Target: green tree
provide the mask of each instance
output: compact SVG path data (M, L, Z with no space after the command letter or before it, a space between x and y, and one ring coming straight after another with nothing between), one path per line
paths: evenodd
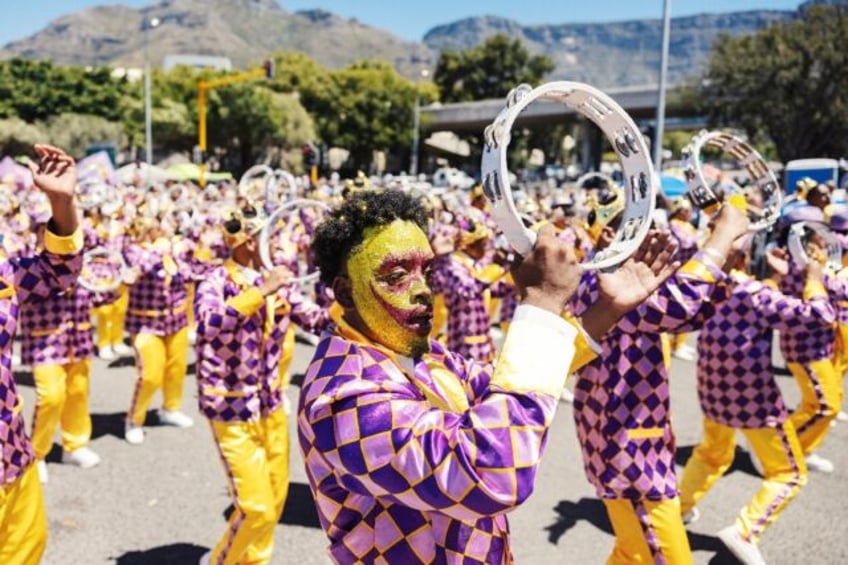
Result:
M15 156L25 154L35 155L32 151L32 146L37 143L44 143L48 138L46 133L38 126L29 124L18 118L0 119L0 156Z
M315 119L319 135L326 145L345 148L351 152L347 166L353 169L367 169L371 162L374 151L387 151L395 157L408 160L413 134L414 109L416 97L423 105L433 99L434 90L425 84L418 85L398 75L390 65L380 62L360 62L339 71L329 72L326 76L303 89L300 100Z
M752 139L759 140L764 134L772 140L782 161L805 157L840 157L848 153L848 52L843 45L848 33L848 6L812 6L803 10L799 19L783 23L775 24L752 35L733 38L724 35L717 40L703 84L703 97L713 123L743 128Z
M70 155L76 158L81 158L85 156L86 148L92 144L105 142L112 143L119 148L124 146L125 140L122 123L118 122L112 122L103 117L93 115L69 113L64 113L50 118L44 127L51 144L62 148Z
M528 83L535 86L556 68L554 62L545 55L532 55L519 39L512 40L506 34L498 34L489 38L480 46L462 51L446 50L439 56L434 75L434 81L438 89L442 102L461 102L503 97L514 87L521 83Z

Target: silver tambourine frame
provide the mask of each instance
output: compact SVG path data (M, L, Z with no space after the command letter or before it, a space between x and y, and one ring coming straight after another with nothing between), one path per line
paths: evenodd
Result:
M828 264L831 268L838 269L842 269L842 247L840 242L833 234L826 225L818 222L800 222L790 225L787 240L787 248L794 262L802 268L806 267L809 261L802 238L806 227L814 231L824 239L826 248L825 249Z
M523 110L536 100L563 103L591 121L600 128L618 155L624 172L626 201L620 226L612 243L608 248L595 254L590 261L581 266L588 270L605 270L613 268L624 261L637 250L650 228L656 193L659 185L647 146L638 128L628 114L611 98L602 92L586 84L564 81L554 81L534 88L523 83L508 94L505 107L485 130L482 163L483 190L493 209L493 216L515 251L522 255L528 254L535 244L536 234L525 227L516 208L508 178L507 150L511 139L511 130L515 121Z
M260 176L260 173L264 175L264 185L262 195L264 202L268 201L271 193L276 182L276 178L275 171L268 166L259 164L249 168L242 176L239 181L238 188L238 194L250 200L255 200L248 197L248 189L251 183L256 177Z
M310 207L317 207L324 211L330 211L330 207L323 202L317 200L305 199L295 199L284 204L271 214L260 232L259 243L260 257L263 265L268 271L275 267L271 258L270 241L277 223L283 218L303 208ZM290 282L301 284L317 281L321 273L317 271L303 276L292 278Z
M83 272L85 272L85 268L91 263L94 258L101 257L105 257L111 260L118 269L113 282L109 285L97 285L90 283L82 274L78 278L78 284L82 287L91 292L98 293L107 293L117 290L123 283L125 275L128 271L128 267L123 256L119 251L111 250L101 246L87 251L83 255Z
M776 177L758 151L741 139L727 132L701 130L682 151L688 194L694 205L702 210L717 208L720 204L716 195L710 187L703 174L700 155L704 146L712 147L732 156L747 170L754 184L761 189L765 199L765 208L758 212L760 219L751 219L750 231L760 231L774 224L780 215L782 203L782 193Z

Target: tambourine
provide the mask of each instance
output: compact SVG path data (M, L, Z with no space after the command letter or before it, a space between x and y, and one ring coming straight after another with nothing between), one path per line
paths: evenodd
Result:
M275 184L274 191L276 194L277 199L282 200L285 194L285 201L292 201L296 199L298 195L298 187L295 177L289 171L282 169L276 169L274 172L274 180ZM282 185L285 184L288 188L287 190L283 190Z
M637 250L650 228L658 182L647 146L638 128L626 112L609 96L590 86L574 82L558 81L544 84L534 89L525 83L517 87L507 95L506 106L484 132L484 148L482 162L483 191L492 206L494 218L515 251L522 255L528 254L535 244L536 234L525 226L515 205L508 177L507 151L511 138L512 126L522 111L535 101L557 102L568 106L597 125L608 139L620 159L624 174L626 201L620 226L611 245L595 254L589 262L583 264L584 269L610 269L624 261Z
M271 243L274 238L287 237L286 231L293 229L295 222L288 220L294 215L305 209L312 208L317 209L322 213L330 211L330 207L322 201L306 199L295 199L279 207L268 219L260 234L259 240L260 256L263 266L270 271L276 266L272 257ZM316 270L301 276L291 279L291 283L310 283L318 280L320 273ZM279 228L280 224L284 219L287 220L282 232Z
M122 283L129 268L120 252L102 247L98 247L84 253L82 270L78 278L79 285L92 292L99 293L115 292Z
M763 207L748 203L747 208L750 221L750 231L760 231L774 224L780 215L782 203L782 194L777 179L760 154L750 145L734 135L725 132L701 130L682 151L684 163L684 169L689 195L694 205L710 214L716 213L721 204L706 180L701 167L700 154L704 146L715 148L734 157L747 170L753 184L761 189L763 200ZM746 199L749 196L745 190Z
M264 206L265 202L274 202L273 194L276 183L275 171L266 165L255 165L247 170L242 176L238 185L238 194L253 203L260 203Z
M800 222L792 224L789 228L787 243L788 250L794 262L803 269L811 261L806 251L807 237L813 232L820 237L824 243L826 256L826 263L829 267L839 270L842 266L842 247L840 242L829 229L826 225L815 222Z

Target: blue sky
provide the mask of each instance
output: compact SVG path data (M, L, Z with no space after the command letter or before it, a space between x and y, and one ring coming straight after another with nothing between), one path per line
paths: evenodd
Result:
M510 18L524 24L615 21L642 18L659 18L662 14L663 0L406 0L402 2L390 2L386 0L280 0L281 5L288 11L321 8L346 17L355 17L363 23L389 30L407 40L419 40L432 27L466 17L487 14ZM88 7L105 4L123 4L135 7L142 7L154 3L149 0L2 0L7 8L0 22L0 45L25 37L45 27L49 21L62 15ZM721 12L756 9L796 9L801 0L672 0L672 15L687 15L706 12Z

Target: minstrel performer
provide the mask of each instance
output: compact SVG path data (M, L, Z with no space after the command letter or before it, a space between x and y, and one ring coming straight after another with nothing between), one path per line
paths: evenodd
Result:
M234 214L224 224L226 242L232 254L223 265L210 270L198 286L195 306L198 329L196 347L198 363L198 400L201 413L207 418L228 479L234 506L227 530L217 545L201 562L222 565L243 563L264 564L271 562L274 530L286 500L289 482L289 439L287 417L283 407L283 384L279 369L285 334L293 321L308 331L317 333L328 320L326 311L302 297L296 286L287 283L291 272L284 266L260 275L259 234L265 219L251 208Z
M0 563L32 565L38 564L46 546L47 523L43 496L36 469L33 447L25 431L22 400L17 391L11 370L12 342L16 328L20 302L45 299L51 292L65 290L73 285L81 270L83 239L73 201L76 184L76 173L73 159L60 150L47 145L35 145L39 164L29 163L35 185L48 197L53 214L44 237L44 251L33 257L0 260L0 310L3 322L0 351L0 435L4 447L0 464Z
M304 378L298 417L299 440L322 526L330 541L329 555L336 563L512 563L506 514L532 494L536 472L564 382L575 354L588 347L576 328L559 316L580 278L580 268L572 248L557 240L552 225L541 228L535 248L513 271L521 299L496 366L458 357L430 338L433 294L426 281L434 256L426 235L426 214L419 204L404 192L364 192L353 195L320 226L313 245L322 276L345 311L334 331L325 333ZM582 328L593 338L601 337L619 316L643 300L669 273L666 241L652 238L615 274L602 276L599 303L584 314Z

